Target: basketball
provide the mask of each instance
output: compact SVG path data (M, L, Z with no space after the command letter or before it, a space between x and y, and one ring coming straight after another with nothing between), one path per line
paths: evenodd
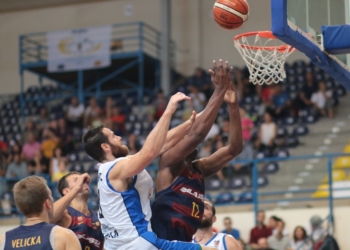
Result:
M223 28L228 30L232 30L237 29L243 26L248 19L249 9L248 3L244 0L217 0L214 5L213 12L214 16L214 20Z

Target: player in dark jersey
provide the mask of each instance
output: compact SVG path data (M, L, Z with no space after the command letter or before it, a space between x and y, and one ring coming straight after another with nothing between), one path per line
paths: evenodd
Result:
M81 244L83 250L102 250L104 243L104 237L101 230L101 225L98 219L98 216L96 212L89 210L87 203L89 198L90 192L89 188L90 178L89 174L82 174L78 172L71 172L60 179L58 183L58 190L62 196L54 205L54 215L51 222L71 230L75 233Z
M190 132L185 138L176 145L161 155L159 163L159 169L156 180L156 188L157 192L152 208L152 228L159 238L170 240L191 241L193 235L196 231L201 221L204 209L204 179L216 173L223 168L223 166L241 152L243 146L242 139L241 123L239 115L236 92L231 85L230 80L231 70L228 69L228 62L224 67L221 59L218 68L214 60L214 71L210 70L212 82L215 86L214 92L207 106L203 112L198 114ZM196 147L203 141L210 129L217 115L218 110L221 105L223 100L227 103L229 111L230 121L230 128L228 145L220 149L209 157L194 161L197 155Z
M5 233L5 235L0 236L0 250L10 250L14 249L29 250L81 250L81 246L76 236L70 230L48 223L53 214L54 205L54 201L52 197L51 191L48 187L45 179L37 176L30 176L16 183L13 189L15 202L20 211L24 214L27 219L27 223Z

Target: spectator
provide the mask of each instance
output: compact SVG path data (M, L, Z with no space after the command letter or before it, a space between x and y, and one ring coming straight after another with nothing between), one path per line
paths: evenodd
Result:
M126 119L124 115L120 113L120 109L117 107L113 107L112 110L112 114L111 118L110 118L113 123L121 130L125 132L125 119Z
M96 116L97 118L97 109L98 105L97 101L95 97L91 97L89 101L89 106L85 109L84 116L84 126L85 128L91 126L92 122L92 121Z
M159 120L160 118L163 114L167 106L167 101L162 90L159 90L157 94L157 98L154 103L155 109L155 114L154 116L156 120Z
M200 158L204 158L210 156L212 153L212 144L213 144L212 140L208 140L204 142L199 151L198 156Z
M275 250L277 249L273 249L269 247L268 242L266 238L260 238L258 241L257 246L258 247L254 249L263 250Z
M222 231L222 233L229 234L233 236L236 240L239 240L240 238L240 234L239 230L233 228L232 225L232 221L230 217L226 217L225 216L224 221L225 230Z
M82 127L83 123L84 107L84 105L80 103L76 97L72 97L71 99L71 103L68 107L67 113L66 115L67 119L67 123L68 127Z
M34 137L40 141L40 133L38 129L37 128L36 124L31 120L30 120L26 123L25 127L24 132L23 131L22 137L24 140L28 140L28 138L27 138L29 133L32 133L36 136Z
M311 237L314 243L319 242L317 241L322 241L323 238L328 234L326 229L323 228L322 223L322 219L320 216L316 215L315 215L310 218L310 220L311 230L309 230L309 234Z
M273 122L271 114L267 112L265 112L264 117L264 122L260 125L258 137L257 141L255 142L256 148L260 151L264 150L268 150L270 156L271 155L272 155L275 145L274 141L275 141L277 134L277 125Z
M333 118L334 114L332 104L332 91L327 89L326 83L324 81L320 81L318 86L318 91L313 93L311 97L311 101L317 111L317 113L319 113L324 116L328 114L329 118Z
M106 118L108 118L109 119L112 115L112 110L114 106L114 101L112 97L107 97L105 107L105 114Z
M241 123L242 127L242 137L244 141L249 141L251 137L251 131L254 126L254 124L250 118L246 113L245 109L244 108L240 108L239 112L240 112Z
M272 234L275 235L276 235L278 231L277 230L277 225L280 220L281 222L281 219L279 217L275 216L271 216L269 219L268 228L269 226L272 230ZM285 226L283 232L284 237L285 236L288 236L289 234L288 230Z
M57 182L64 176L70 172L67 169L66 163L64 159L60 159L58 162L58 171L53 174L51 179L53 183L54 182Z
M40 110L40 115L37 120L36 123L36 124L41 131L49 125L49 116L46 108L44 107L43 106ZM34 127L35 129L35 126Z
M54 151L54 155L51 159L50 161L50 165L49 170L50 176L52 176L56 173L59 172L59 162L64 159L64 158L62 154L62 149L60 147L56 147Z
M291 249L294 250L312 250L312 245L310 240L307 240L307 236L308 237L305 229L301 226L297 226L294 231L293 238L291 242Z
M255 249L259 249L259 245L257 244L260 238L267 238L272 235L272 230L269 228L264 224L265 218L265 212L262 210L261 209L258 213L257 218L257 226L252 229L250 233L250 240L249 242L252 248Z
M273 97L275 93L275 85L265 85L263 88L262 92L261 99L263 103L266 108L271 108L273 105Z
M53 157L55 148L57 147L60 141L59 139L52 128L50 128L45 132L44 136L43 134L44 139L42 143L41 148L42 153L45 158L50 159Z
M197 113L201 112L204 108L206 104L206 99L205 95L201 92L199 91L198 87L194 86L191 86L189 87L190 91L189 97L191 97L192 102L194 109Z
M6 178L25 178L27 175L28 177L28 172L27 167L24 161L21 160L20 155L21 154L15 153L13 159L13 160L8 166L6 174Z
M96 116L92 118L91 125L93 127L97 127L101 125L102 125L103 122L105 118L105 115L102 109L100 108L102 107L97 106L96 109Z
M317 87L316 87L314 82L313 75L310 71L306 75L306 84L302 89L299 94L299 95L294 101L294 105L293 105L297 110L301 110L309 108L312 108L312 104L311 99L312 94L317 91Z
M40 165L37 165L36 161L35 160L31 160L27 163L28 175L37 175L41 174Z
M250 160L254 158L254 151L253 147L250 142L244 141L243 142L243 149L241 153L237 156L234 158L233 162L235 161L246 160ZM234 162L233 167L234 176L239 175L246 175L250 177L251 177L252 173L252 164L250 163L235 163Z
M14 155L14 154L18 154L21 155L22 151L21 146L18 142L14 142L14 144L10 147L8 155L6 161L8 164L13 161Z
M285 226L285 224L281 219L277 221L277 225L276 228L277 232L276 235L271 235L267 240L270 248L278 250L290 250L291 246L291 241L289 237L283 235L283 231Z
M7 168L6 155L4 152L3 148L0 145L0 178L5 176Z
M291 102L289 97L287 93L282 91L282 87L281 84L277 84L274 88L275 88L274 93L273 100L274 112L274 116L277 118L283 118L291 115Z
M141 146L135 134L130 134L128 138L128 139L127 145L129 149L129 154L134 154L138 153L141 148Z
M29 161L34 159L35 154L39 151L40 151L41 146L39 142L37 141L36 140L35 135L33 132L29 132L28 135L27 142L23 145L22 152L22 156L24 160Z

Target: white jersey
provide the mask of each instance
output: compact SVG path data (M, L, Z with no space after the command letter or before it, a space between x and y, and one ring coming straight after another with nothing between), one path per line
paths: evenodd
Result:
M226 245L226 243L225 236L229 237L233 237L231 235L222 233L216 233L204 246L213 247L219 250L226 250L228 249ZM193 242L197 243L196 240L193 240Z
M146 170L133 177L133 182L129 189L123 192L118 192L113 188L108 179L108 174L113 167L118 167L117 161L127 158L119 158L113 161L105 163L99 165L98 176L98 188L100 209L98 213L102 228L102 232L105 238L104 248L107 250L112 249L122 249L127 244L138 238L140 234L148 231L152 231L150 222L151 216L150 198L153 192L153 180Z

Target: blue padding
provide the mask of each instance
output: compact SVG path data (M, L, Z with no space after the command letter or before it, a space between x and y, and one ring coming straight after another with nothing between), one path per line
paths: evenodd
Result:
M322 30L324 47L326 51L332 54L345 54L350 53L350 25L346 24L344 25L343 25L322 26Z
M346 89L350 91L350 72L326 54L317 46L311 42L299 32L292 30L289 26L287 22L287 0L271 0L272 23L272 27L271 29L273 33L277 38L286 43L289 44L305 54L318 67L325 71L328 75L332 77L345 87Z

